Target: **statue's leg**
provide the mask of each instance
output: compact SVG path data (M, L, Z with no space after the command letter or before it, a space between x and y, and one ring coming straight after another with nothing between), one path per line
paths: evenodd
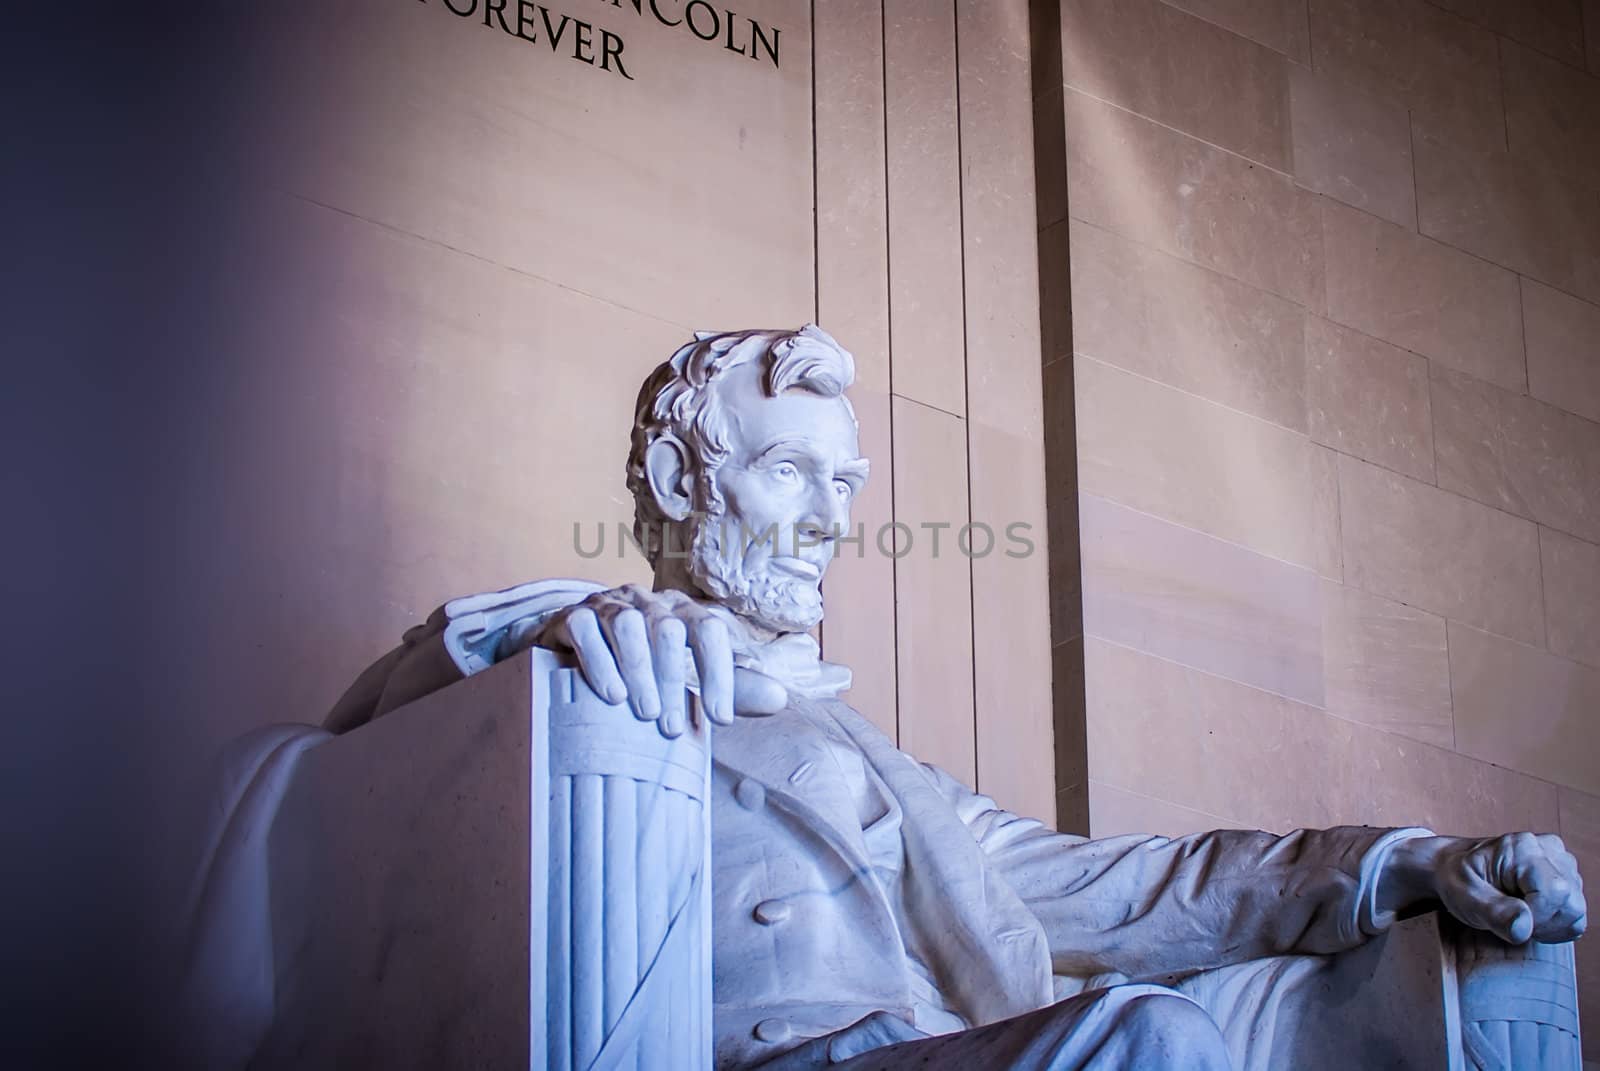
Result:
M998 1071L1121 1071L1128 1068L1157 1071L1231 1071L1223 1036L1204 1009L1188 998L1168 988L1152 985L1126 985L1091 991L1034 1012L964 1032L899 1044L868 1052L836 1066L841 1071L896 1071L983 1068Z

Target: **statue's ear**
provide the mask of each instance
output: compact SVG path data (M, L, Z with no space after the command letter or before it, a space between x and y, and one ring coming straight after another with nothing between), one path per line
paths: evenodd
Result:
M650 444L645 453L645 472L655 501L663 514L671 520L680 521L688 517L693 509L692 488L693 479L686 449L680 441L669 435L663 435Z

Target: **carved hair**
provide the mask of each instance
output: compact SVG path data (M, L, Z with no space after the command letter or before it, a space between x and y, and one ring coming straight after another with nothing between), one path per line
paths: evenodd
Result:
M635 500L634 535L653 567L659 559L663 527L668 520L655 501L646 472L645 457L651 445L664 437L681 444L693 470L696 509L713 514L724 507L712 476L729 454L726 416L714 390L717 379L731 369L759 359L763 363L762 387L769 398L796 389L827 398L837 397L849 404L843 393L854 380L854 358L818 326L809 323L797 331L753 330L730 332L696 332L695 340L679 349L647 377L638 396L627 468L627 485Z

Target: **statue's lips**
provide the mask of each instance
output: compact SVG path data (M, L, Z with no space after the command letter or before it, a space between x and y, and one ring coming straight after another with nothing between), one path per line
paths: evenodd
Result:
M775 570L799 578L814 581L821 579L821 569L816 565L803 559L795 557L779 557L772 559L769 563L769 567Z

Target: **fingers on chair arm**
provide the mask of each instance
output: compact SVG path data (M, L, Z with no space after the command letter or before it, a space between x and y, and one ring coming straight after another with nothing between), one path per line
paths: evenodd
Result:
M686 675L688 655L687 632L684 622L676 617L664 617L657 621L651 638L654 661L655 680L659 690L661 716L660 729L663 735L673 737L681 735L687 727L687 710Z
M698 675L702 708L712 721L719 724L731 724L734 714L733 654L727 626L717 618L708 615L694 622L689 629L689 641L693 651Z
M580 607L569 614L559 627L558 636L570 645L577 657L584 677L595 692L612 704L620 702L627 692L623 678L618 672L618 664L602 632L595 612L587 607Z

